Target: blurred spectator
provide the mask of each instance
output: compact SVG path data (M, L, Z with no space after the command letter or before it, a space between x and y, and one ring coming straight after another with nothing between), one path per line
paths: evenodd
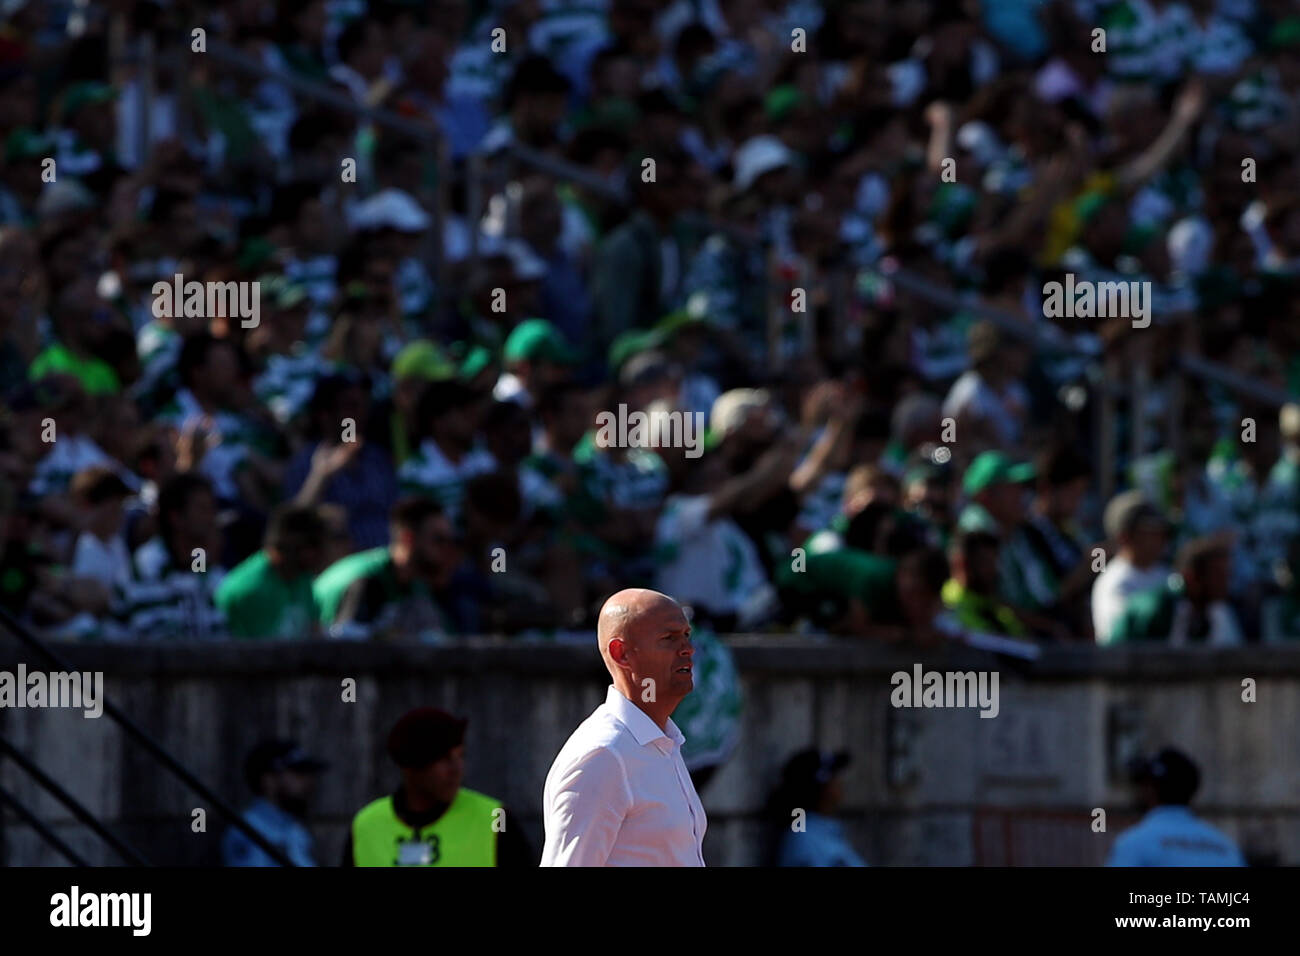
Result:
M226 572L221 563L222 539L216 500L210 481L199 475L185 471L167 480L159 490L157 505L158 534L135 550L132 561L133 580L120 596L121 602L116 614L128 634L153 639L217 639L227 636L226 623L213 598Z
M435 381L426 386L416 407L413 435L420 442L398 471L399 487L402 494L421 494L437 502L454 519L459 509L465 481L474 475L493 470L497 464L478 439L478 429L483 400L469 387L455 381Z
M529 572L540 571L544 558L535 563L527 561L519 543L523 531L521 495L517 478L510 473L493 472L475 476L467 482L460 524L460 544L466 560L457 568L448 590L457 609L463 633L514 632L533 626L541 626L557 620L547 589Z
M435 343L425 338L408 342L395 356L391 367L392 395L376 407L376 439L389 453L395 466L400 467L412 452L412 430L420 397L427 382L455 379L457 370L453 360Z
M457 623L452 616L447 590L459 561L457 542L447 517L435 500L410 495L400 500L393 510L389 546L355 553L325 569L313 583L313 594L320 611L321 626L333 637L360 639L373 637L392 640L433 639L456 632Z
M636 204L634 214L601 243L591 280L596 321L588 347L597 354L603 354L618 335L631 329L648 328L675 305L684 269L685 252L673 232L673 223L685 209L683 183L691 160L679 150L667 148L656 153L653 179L639 162L628 169L626 185Z
M999 543L997 537L987 532L968 531L960 534L954 541L950 554L952 576L944 585L942 594L944 603L954 614L958 622L969 632L1017 637L1024 636L1025 628L1012 610L998 601L998 565Z
M116 393L122 386L114 369L100 357L113 321L112 311L98 297L93 276L83 275L58 293L53 312L54 325L58 338L34 358L29 369L29 377L35 380L50 374L65 374L73 376L90 396Z
M247 414L250 396L243 355L230 340L217 338L208 333L201 333L185 339L177 360L180 388L170 406L163 410L162 417L182 432L196 431L192 461L177 463L184 470L192 467L201 471L212 483L214 491L223 502L232 502L248 495L256 505L264 505L267 497L257 486L267 463L266 454L274 451L274 432L257 414Z
M312 402L313 418L310 434L317 439L298 451L287 465L284 485L285 495L296 504L304 506L320 503L335 504L345 509L350 536L358 550L381 546L388 542L388 518L397 497L397 477L390 457L380 444L369 441L364 433L370 414L364 379L344 374L318 380Z
M97 467L81 471L71 480L70 494L85 516L85 530L78 535L74 546L71 570L74 575L96 579L108 589L126 587L130 579L130 556L124 536L124 520L123 501L131 496L131 491L120 478L108 468Z
M521 197L519 213L521 234L531 253L545 263L546 271L539 292L539 305L543 315L549 316L568 343L584 343L589 341L591 310L585 274L587 263L580 259L577 252L563 243L563 208L555 186L549 179L537 178L526 183Z
M999 594L1028 627L1037 633L1062 639L1068 638L1068 630L1050 612L1054 611L1057 598L1056 582L1045 557L1034 549L1026 521L1028 498L1027 483L1035 478L1035 467L1028 463L1015 463L1000 451L987 450L976 456L962 477L963 490L970 501L960 515L957 525L961 531L979 530L996 534L1001 542L999 565Z
M1094 631L1099 645L1112 642L1114 628L1134 595L1164 586L1170 572L1169 566L1163 562L1168 540L1167 519L1138 491L1118 494L1107 506L1103 520L1108 539L1116 542L1118 553L1108 556L1105 569L1095 580L1091 597Z
M569 367L577 361L577 354L554 325L547 320L534 318L523 321L511 331L503 346L502 356L506 371L498 381L494 389L494 397L499 401L515 401L531 409L537 394L552 385L557 384L567 376Z
M1210 538L1190 542L1182 548L1175 564L1177 572L1162 588L1138 592L1128 598L1110 633L1110 643L1142 641L1164 641L1173 646L1200 643L1216 646L1235 646L1243 643L1243 635L1234 613L1227 601L1230 576L1230 549L1222 539Z
M1092 472L1091 464L1086 458L1062 445L1053 445L1039 454L1035 467L1035 495L1023 530L1024 538L1036 557L1048 592L1052 594L1050 609L1065 615L1074 634L1086 635L1092 627L1087 598L1094 582L1093 551L1100 543L1090 545L1081 533L1080 520L1082 506Z
M691 734L682 745L682 757L697 792L705 787L732 755L741 738L743 703L741 679L730 647L721 641L708 619L697 621L692 617L692 672L695 688L673 711L672 719L683 735Z
M1028 395L1018 379L1023 372L1023 349L1003 335L991 320L983 320L970 327L968 345L970 368L956 380L943 403L942 414L956 421L956 432L964 446L980 449L993 448L1014 451L1021 447L1028 408Z
M1219 866L1238 867L1246 865L1239 849L1226 835L1197 818L1188 807L1200 784L1200 769L1183 753L1173 748L1166 748L1151 756L1137 759L1131 769L1131 777L1138 791L1140 808L1145 814L1140 822L1117 836L1106 866L1189 866L1196 867Z
M768 810L772 827L780 834L776 842L775 865L783 867L827 867L838 866L861 867L867 865L847 838L835 815L843 801L842 771L850 762L850 754L807 749L793 755L783 766L780 782L769 797Z
M243 814L244 821L284 854L296 866L315 867L313 839L305 823L320 772L329 767L326 762L305 752L295 741L267 740L254 747L245 758L244 778L256 797ZM275 866L279 864L237 827L230 826L225 832L221 843L222 863L226 866Z
M324 566L327 530L324 520L314 506L288 505L273 513L268 525L263 548L232 569L215 592L216 606L225 615L231 636L238 638L305 639L314 636L319 615L312 595L312 581Z
M941 551L929 548L917 548L900 559L873 554L851 546L832 552L808 554L802 571L794 560L780 570L777 581L790 605L832 632L893 642L913 640L922 645L934 645L944 641L934 622L942 608L941 591L949 576L948 564Z
M754 544L727 515L744 501L763 495L766 488L786 482L793 463L793 447L779 444L770 449L749 472L726 479L725 465L716 451L709 452L683 470L680 487L668 496L655 530L654 542L659 562L655 588L693 606L697 620L707 621L719 632L748 631L771 620L777 610L777 597Z
M900 503L905 511L926 525L938 540L934 543L945 545L953 520L952 471L924 457L909 466L903 473L900 492Z

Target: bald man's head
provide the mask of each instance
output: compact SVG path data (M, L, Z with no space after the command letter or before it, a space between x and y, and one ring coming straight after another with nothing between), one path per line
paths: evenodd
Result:
M666 595L650 589L634 588L617 592L604 603L598 619L597 632L601 657L619 689L629 696L632 690L639 692L651 687L658 693L679 699L692 690L690 628L684 612L678 603Z

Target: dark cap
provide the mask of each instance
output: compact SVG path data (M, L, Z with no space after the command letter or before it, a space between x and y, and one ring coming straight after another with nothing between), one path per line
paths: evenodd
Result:
M1094 470L1089 460L1073 447L1066 445L1053 445L1041 452L1036 459L1035 468L1038 477L1051 486L1056 487L1064 485L1081 478L1090 478Z
M295 740L263 740L251 750L246 758L244 767L245 779L251 790L259 791L261 777L266 773L290 769L307 772L318 772L329 767L327 762L307 753Z
M407 712L396 722L389 735L387 747L389 755L401 769L419 769L435 762L463 743L467 722L435 707L420 707Z
M834 752L809 748L794 755L787 762L783 771L783 780L788 786L803 787L821 786L827 783L841 770L851 762L850 754L846 751Z
M1184 753L1172 747L1167 747L1152 755L1138 758L1129 766L1131 777L1135 783L1148 782L1154 784L1159 802L1163 804L1187 804L1199 787L1200 773L1195 763Z

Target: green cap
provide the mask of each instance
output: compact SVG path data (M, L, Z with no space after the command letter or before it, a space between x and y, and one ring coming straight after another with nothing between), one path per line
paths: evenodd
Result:
M398 352L392 363L391 374L394 379L420 378L429 381L451 380L456 374L456 367L437 344L429 340L422 339L410 342Z
M475 344L468 347L459 367L458 374L461 380L466 381L473 379L483 372L493 361L492 352L484 346Z
M22 127L14 130L7 139L5 145L5 157L7 162L12 162L51 155L51 141L31 128Z
M82 107L89 105L101 105L116 99L118 94L115 88L106 83L98 82L84 82L74 84L68 87L64 94L63 103L63 116L69 117Z
M799 88L791 84L775 86L766 96L763 104L766 115L769 120L778 122L783 119L794 109L801 105L804 100L804 95Z
M567 342L562 334L551 322L540 318L530 318L524 320L511 331L504 344L503 359L507 362L543 360L559 364L572 364L578 361L577 353Z
M1014 463L1008 456L998 451L985 451L978 455L967 468L963 477L963 492L970 497L995 484L1019 483L1031 480L1035 477L1035 469L1031 463Z
M663 342L680 330L692 327L702 327L707 324L706 318L701 314L691 309L683 308L666 315L655 325L654 330Z
M611 370L617 373L624 363L634 355L650 349L659 347L663 341L663 335L656 329L638 329L625 332L616 337L610 346L608 358Z

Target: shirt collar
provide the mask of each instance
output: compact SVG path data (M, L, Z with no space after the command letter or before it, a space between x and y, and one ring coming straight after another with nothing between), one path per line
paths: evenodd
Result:
M642 746L660 740L667 740L679 747L684 743L685 738L671 719L668 720L666 730L661 730L649 716L627 698L615 686L611 685L608 689L606 703L617 719L627 727L638 744Z

